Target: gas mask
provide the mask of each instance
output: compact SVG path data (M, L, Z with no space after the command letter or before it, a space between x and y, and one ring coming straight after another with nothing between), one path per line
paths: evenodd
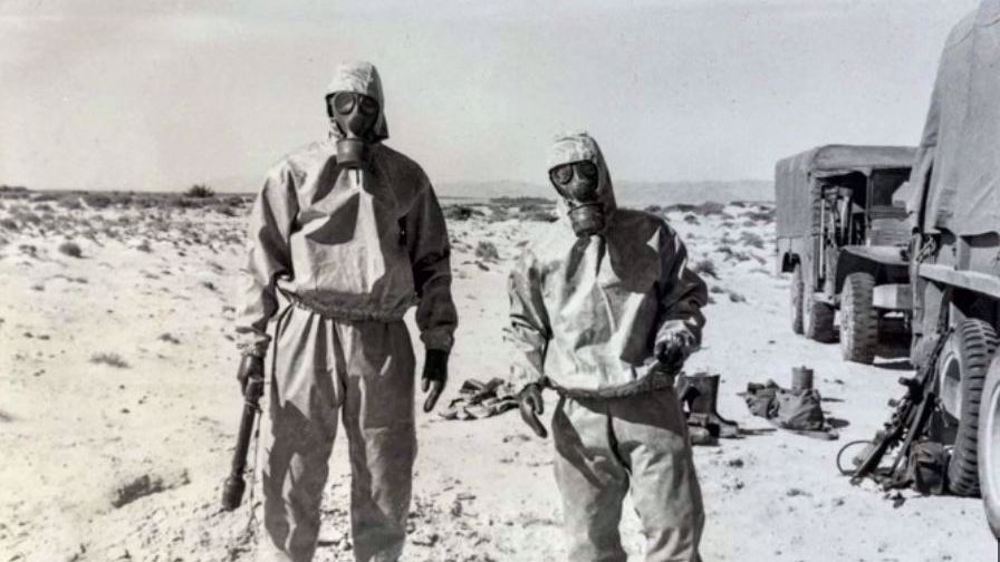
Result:
M360 93L342 91L334 93L327 97L327 110L333 124L340 134L336 144L338 164L348 168L362 168L368 160L369 145L373 135L373 130L378 118L380 108L378 103L374 98Z
M597 165L588 160L584 160L560 165L551 169L549 173L551 181L558 192L565 200L569 208L568 215L575 233L579 236L588 236L599 233L604 230L605 224L604 204L600 201L598 193L599 179L599 171Z

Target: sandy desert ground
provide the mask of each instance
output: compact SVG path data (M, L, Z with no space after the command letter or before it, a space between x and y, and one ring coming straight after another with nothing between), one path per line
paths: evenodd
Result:
M237 355L231 340L234 274L242 258L245 200L235 196L206 201L138 196L55 196L39 193L5 192L0 200L0 488L0 561L249 560L254 538L247 534L248 508L227 514L218 508L220 485L228 469L241 402L234 377ZM705 561L984 561L996 558L996 544L986 525L980 500L905 494L893 501L869 486L853 487L835 470L834 457L843 442L870 436L887 415L886 400L898 393L895 381L908 367L904 360L881 359L871 368L842 362L837 345L823 345L792 335L787 318L788 277L774 273L772 209L764 203L667 209L666 217L680 231L713 290L703 351L692 357L687 370L719 372L723 380L720 411L750 432L742 438L695 450L707 511L703 550ZM478 421L448 421L418 413L420 447L406 559L422 561L543 561L563 559L558 495L551 472L551 443L535 438L513 413ZM505 275L521 244L555 226L540 219L550 211L534 202L450 206L455 298L462 318L443 404L455 395L463 379L503 376L509 367L500 334L506 317ZM787 385L794 365L812 366L829 415L846 423L839 441L822 441L771 429L766 421L751 417L738 393L750 382L773 378ZM317 560L353 560L347 526L348 472L343 439L334 448ZM632 559L641 560L642 537L630 509L622 533Z

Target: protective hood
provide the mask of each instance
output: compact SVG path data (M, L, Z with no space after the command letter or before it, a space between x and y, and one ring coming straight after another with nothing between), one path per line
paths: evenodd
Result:
M331 81L327 87L325 97L335 92L352 92L366 95L371 97L377 101L380 109L377 120L373 128L375 143L389 138L387 122L385 115L385 102L381 79L375 66L369 62L361 61L343 63L337 68ZM331 126L331 135L340 140L343 136L336 126Z
M548 170L564 164L581 161L589 161L595 164L599 170L598 183L598 198L601 203L606 214L611 215L617 207L614 195L612 181L602 153L596 141L586 132L564 134L558 136L551 148L548 159ZM565 199L560 198L558 205L560 217L565 217L569 209Z

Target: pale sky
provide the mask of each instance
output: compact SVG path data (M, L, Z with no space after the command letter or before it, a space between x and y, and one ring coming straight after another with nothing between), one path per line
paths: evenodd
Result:
M37 188L184 189L192 183L222 178L249 178L252 185L285 153L327 134L323 94L333 69L341 60L368 59L379 68L386 90L390 145L418 160L435 182L506 180L545 183L545 154L552 136L560 131L586 129L599 139L615 178L644 181L769 179L776 159L824 142L910 144L918 142L941 47L950 27L977 4L976 0L849 0L511 1L483 2L438 0L373 2L155 1L140 9L132 0L0 1L0 182Z

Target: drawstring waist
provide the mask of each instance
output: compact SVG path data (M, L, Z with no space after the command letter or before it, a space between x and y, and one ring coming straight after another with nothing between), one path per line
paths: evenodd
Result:
M302 296L298 294L286 291L281 291L282 295L287 299L290 305L316 314L324 318L340 321L355 322L374 322L389 323L403 320L407 309L415 303L409 303L396 309L385 310L363 305L356 305L350 306L345 303L324 302L320 299Z
M543 379L543 386L554 390L561 396L576 399L609 399L622 398L674 387L675 379L675 373L654 367L644 377L625 383L613 386L594 389L569 388L561 386L549 377Z

